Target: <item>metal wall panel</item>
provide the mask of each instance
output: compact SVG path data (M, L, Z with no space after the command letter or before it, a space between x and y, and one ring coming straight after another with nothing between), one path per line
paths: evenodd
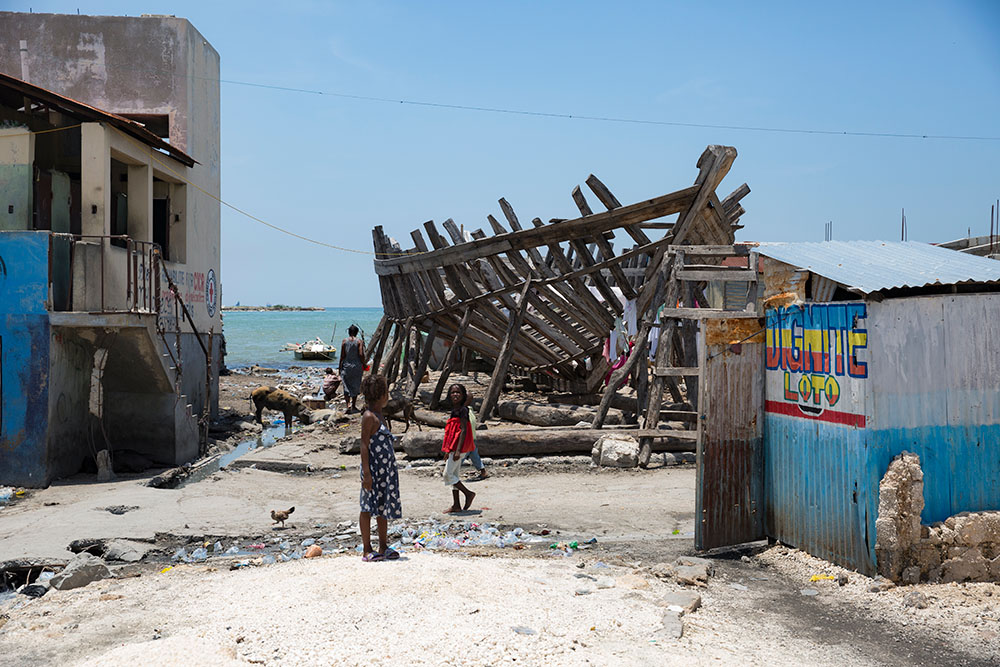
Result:
M915 297L869 304L873 323L870 352L873 371L869 418L871 429L868 483L877 494L878 483L894 456L905 450L919 454L924 475L925 507L921 517L924 524L940 521L959 512L1000 509L1000 346L993 340L1000 329L1000 295L994 294Z
M763 477L762 444L764 387L763 364L763 331L747 341L736 344L759 330L761 324L755 319L709 320L704 322L700 348L701 383L700 402L703 419L697 452L698 468L695 543L699 550L756 540L763 537Z
M810 348L809 322L824 323L812 309L852 304L807 304L789 321L787 309L768 311L766 410L764 439L765 528L768 535L814 554L872 575L876 569L874 547L879 483L892 459L905 450L919 455L923 469L925 506L921 522L932 523L963 511L1000 509L1000 346L990 343L1000 321L1000 294L915 297L864 303L844 323L848 331L814 339L833 359L828 365L841 388L835 405L824 403L829 396L795 395L796 380L808 373L799 364L810 356L815 367L828 364ZM840 335L844 333L845 375L837 377L835 360ZM827 327L839 319L828 312Z

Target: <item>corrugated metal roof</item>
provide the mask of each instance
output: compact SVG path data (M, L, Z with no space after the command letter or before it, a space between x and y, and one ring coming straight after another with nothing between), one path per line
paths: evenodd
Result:
M775 242L761 243L758 249L760 254L830 279L851 289L865 294L894 288L965 283L985 283L1000 282L1000 262L915 241L897 242L873 241L828 241L793 243Z

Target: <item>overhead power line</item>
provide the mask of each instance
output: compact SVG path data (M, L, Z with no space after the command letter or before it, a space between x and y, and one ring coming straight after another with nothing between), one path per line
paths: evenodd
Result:
M723 124L696 123L677 121L577 114L516 109L371 96L291 87L227 79L217 79L220 83L354 100L466 111L562 119L674 127L793 134L887 138L977 141L1000 141L1000 136L955 135L943 134L836 130ZM215 80L208 77L196 77L209 80Z

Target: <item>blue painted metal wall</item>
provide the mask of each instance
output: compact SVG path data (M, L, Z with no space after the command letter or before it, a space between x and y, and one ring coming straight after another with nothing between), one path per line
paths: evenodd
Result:
M48 484L47 461L48 375L50 335L49 316L47 312L49 235L43 232L0 232L0 401L0 484L39 486Z
M867 573L875 573L875 532L879 483L892 459L905 450L919 455L924 475L925 508L921 518L926 525L963 511L1000 509L1000 346L990 343L1000 317L1000 294L916 297L865 303L836 333L835 317L821 318L809 309L827 307L826 303L803 306L788 319L779 311L768 312L766 403L764 458L767 534L809 552ZM838 399L802 390L821 385L830 389L829 375L838 383ZM824 354L836 360L838 341L843 343L845 374L837 376L835 363L824 361ZM821 322L827 333L809 338L808 322Z

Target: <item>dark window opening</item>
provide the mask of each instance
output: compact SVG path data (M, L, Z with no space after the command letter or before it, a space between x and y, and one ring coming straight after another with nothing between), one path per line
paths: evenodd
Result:
M165 114L127 114L118 114L141 124L151 133L169 142L169 115Z
M160 246L163 260L170 260L169 251L169 199L163 198L153 198L153 242Z

